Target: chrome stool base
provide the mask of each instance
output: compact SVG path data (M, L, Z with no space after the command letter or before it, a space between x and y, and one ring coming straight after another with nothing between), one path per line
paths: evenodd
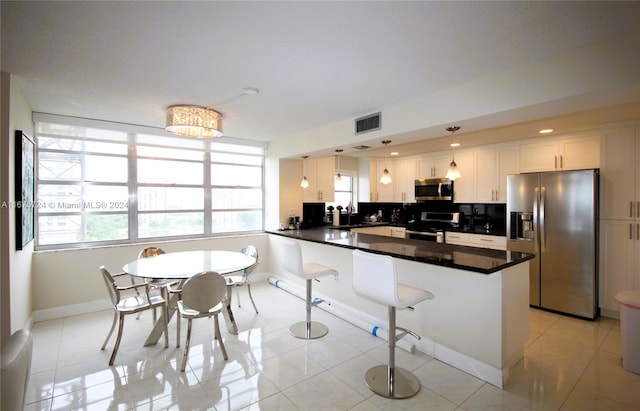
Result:
M292 324L289 329L291 335L297 338L304 339L314 339L322 337L328 333L328 328L323 324L318 322L312 321L308 324L304 321Z
M420 382L414 374L403 368L397 367L392 370L386 365L380 365L368 369L365 374L365 381L369 389L381 396L392 399L402 399L411 397L417 394L420 390L421 386ZM393 375L389 375L392 371Z

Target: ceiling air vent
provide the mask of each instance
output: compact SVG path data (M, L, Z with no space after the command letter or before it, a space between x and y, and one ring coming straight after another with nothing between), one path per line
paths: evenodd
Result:
M362 117L355 120L355 134L357 135L363 133L381 129L381 113L380 112Z

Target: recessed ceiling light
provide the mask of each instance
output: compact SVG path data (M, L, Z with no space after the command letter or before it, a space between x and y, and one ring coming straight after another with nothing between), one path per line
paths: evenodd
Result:
M539 130L540 135L541 134L545 134L550 133L554 131L554 129L549 128L547 129L543 129Z
M450 146L453 147L459 147L460 145L460 143L451 143Z
M400 153L396 152L391 152L390 155L392 156L396 156Z

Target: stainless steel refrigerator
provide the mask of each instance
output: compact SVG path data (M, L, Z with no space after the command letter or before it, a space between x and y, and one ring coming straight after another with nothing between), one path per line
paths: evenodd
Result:
M511 175L507 176L507 249L535 254L536 258L530 262L530 305L583 318L594 319L599 315L598 302L598 170L579 170Z

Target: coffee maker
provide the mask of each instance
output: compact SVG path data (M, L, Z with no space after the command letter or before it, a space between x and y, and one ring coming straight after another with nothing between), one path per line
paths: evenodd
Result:
M290 229L294 229L299 228L300 222L300 216L289 216L288 221L288 228Z

